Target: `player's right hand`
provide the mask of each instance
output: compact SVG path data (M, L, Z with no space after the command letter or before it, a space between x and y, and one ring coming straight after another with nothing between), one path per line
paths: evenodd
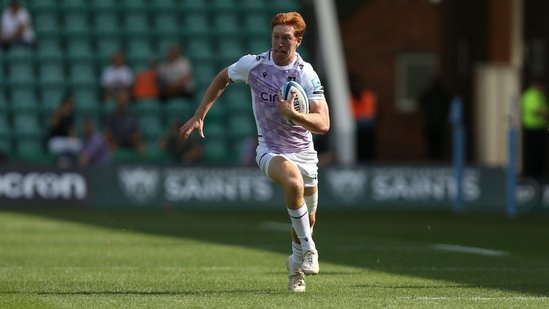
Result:
M194 116L186 122L186 123L181 126L179 131L181 139L187 140L191 133L195 130L197 130L201 138L205 138L203 131L203 121L199 118L195 116Z

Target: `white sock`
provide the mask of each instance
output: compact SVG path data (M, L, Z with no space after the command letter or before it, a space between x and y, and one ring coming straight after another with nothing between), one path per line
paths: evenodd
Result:
M292 263L295 265L301 265L301 264L303 261L303 254L301 244L297 243L294 241L292 241Z
M304 251L314 250L316 248L313 240L311 236L311 232L307 207L306 208L305 204L297 210L289 209L288 208L288 212L291 219L292 226L298 237L300 241L303 252Z

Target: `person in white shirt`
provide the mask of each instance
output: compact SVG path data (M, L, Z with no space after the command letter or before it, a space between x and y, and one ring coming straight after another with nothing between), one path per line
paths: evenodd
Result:
M32 26L32 20L27 8L21 7L19 1L15 0L11 0L9 6L5 8L2 12L0 27L0 41L3 48L7 49L14 46L31 46L35 39L35 35Z
M134 81L134 76L132 71L125 63L124 56L122 52L118 51L111 56L111 64L105 68L102 74L101 83L104 93L104 99L107 101L111 101L115 99L115 95L120 91L127 91L129 94Z
M168 48L166 61L160 64L158 70L160 82L161 95L161 99L166 100L175 97L185 97L192 98L194 97L195 83L193 75L192 66L191 62L183 54L179 46L173 45Z

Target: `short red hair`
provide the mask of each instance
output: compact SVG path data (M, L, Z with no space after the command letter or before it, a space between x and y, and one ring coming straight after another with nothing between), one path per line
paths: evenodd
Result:
M271 22L272 28L278 25L286 25L293 26L294 30L294 36L302 38L306 28L306 24L302 16L297 12L288 12L286 13L279 13L273 17Z

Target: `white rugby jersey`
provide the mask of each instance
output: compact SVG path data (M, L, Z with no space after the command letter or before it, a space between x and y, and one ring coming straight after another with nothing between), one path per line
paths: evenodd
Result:
M314 149L311 132L298 125L290 125L285 118L277 109L278 92L284 82L292 79L303 87L309 100L324 100L323 88L317 74L309 63L303 61L297 52L293 62L286 66L277 66L272 59L271 50L258 55L246 55L230 66L228 72L231 82L244 82L250 85L252 98L252 106L258 132L260 144L265 144L270 150L282 153L291 153Z

